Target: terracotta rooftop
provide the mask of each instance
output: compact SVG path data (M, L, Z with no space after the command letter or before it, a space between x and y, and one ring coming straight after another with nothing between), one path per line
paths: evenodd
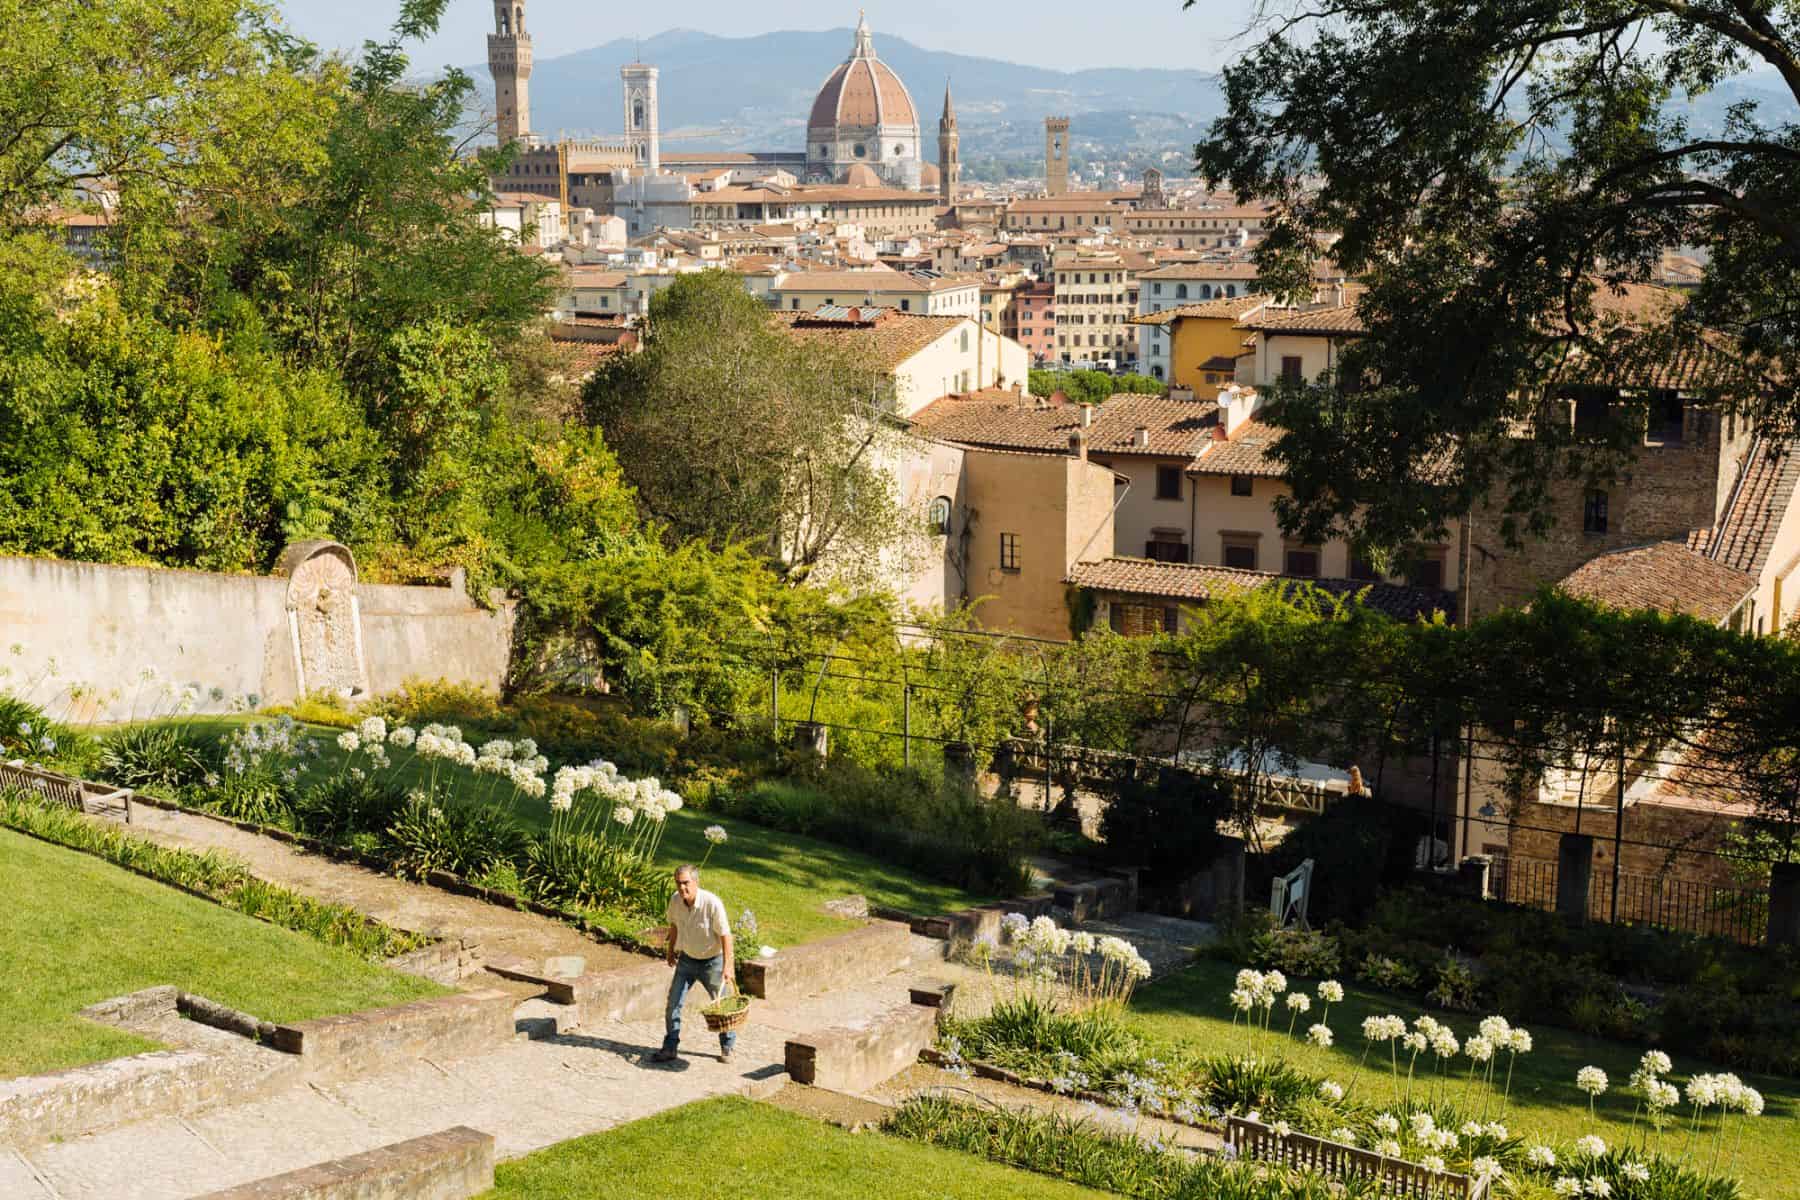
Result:
M1205 475L1245 475L1269 478L1282 478L1285 474L1284 467L1268 453L1282 436L1283 430L1257 417L1251 417L1240 425L1228 440L1208 442L1188 469L1188 474Z
M627 276L624 272L578 268L571 268L564 271L565 286L576 288L598 288L607 289L626 286Z
M966 396L939 399L912 416L915 430L934 439L992 448L1068 452L1070 434L1082 429L1082 406L1075 404L1048 405L1006 390L987 390ZM1217 423L1218 406L1211 401L1179 400L1155 395L1118 393L1094 408L1091 426L1085 430L1090 454L1189 458L1206 442ZM1136 429L1147 428L1147 445L1136 445Z
M1064 582L1093 590L1177 600L1204 600L1281 583L1305 582L1335 595L1361 595L1369 608L1406 621L1452 608L1447 595L1439 591L1380 582L1373 583L1343 579L1310 579L1209 565L1172 563L1125 557L1114 557L1099 561L1076 563Z
M1130 323L1142 325L1167 325L1182 317L1217 318L1239 321L1271 299L1270 295L1260 293L1241 297L1223 298L1180 305L1154 313L1133 317Z
M1301 310L1269 308L1251 315L1240 323L1240 327L1261 332L1291 335L1321 335L1330 336L1365 333L1365 327L1356 310L1356 289L1347 289L1345 303Z
M889 371L895 370L907 360L968 319L964 317L924 315L901 313L890 310L881 310L876 320L836 323L817 321L813 312L781 310L771 314L773 319L799 341L838 346Z
M1258 268L1254 262L1238 261L1196 261L1170 264L1144 273L1143 278L1154 281L1167 280L1207 280L1216 279L1253 280L1258 277Z
M1690 532L1687 541L1688 548L1728 568L1759 576L1766 563L1773 543L1800 479L1800 447L1779 447L1759 438L1752 446L1740 473L1730 510L1716 527Z
M1678 541L1662 541L1610 552L1590 560L1563 579L1559 586L1567 593L1621 608L1683 613L1718 624L1756 587L1753 575L1707 558Z

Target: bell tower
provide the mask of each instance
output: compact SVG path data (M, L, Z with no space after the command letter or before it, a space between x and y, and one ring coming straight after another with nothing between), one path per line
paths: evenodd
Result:
M1068 134L1071 120L1067 117L1048 117L1046 121L1046 193L1051 196L1059 196L1068 192L1069 168L1069 156Z
M938 146L940 199L944 205L953 207L960 175L959 136L949 85L947 81L942 114L939 123Z
M521 139L531 140L528 81L532 71L532 41L525 27L524 0L495 0L496 32L488 36L488 67L495 81L495 106L498 141L502 146Z
M626 141L633 154L636 167L646 173L656 173L660 168L657 96L658 67L635 61L621 66Z

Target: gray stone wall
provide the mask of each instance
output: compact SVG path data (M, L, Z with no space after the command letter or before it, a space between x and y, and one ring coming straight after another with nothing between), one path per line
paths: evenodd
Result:
M328 552L298 564L291 579L0 556L0 671L0 689L42 704L53 717L76 723L124 721L170 710L165 685L197 688L196 712L225 712L234 700L254 693L264 704L289 702L319 688L377 693L394 689L410 678L447 679L496 691L507 673L514 620L513 606L503 600L492 611L475 605L460 588L372 585L357 582L348 556Z

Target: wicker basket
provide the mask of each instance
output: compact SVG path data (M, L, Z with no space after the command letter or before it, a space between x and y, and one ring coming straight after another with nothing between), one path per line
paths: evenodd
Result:
M722 995L710 1004L702 1008L701 1013L710 1032L723 1033L736 1030L747 1022L749 1007L749 997L729 985Z

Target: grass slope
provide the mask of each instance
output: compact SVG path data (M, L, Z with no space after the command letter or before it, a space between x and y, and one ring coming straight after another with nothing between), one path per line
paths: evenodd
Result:
M398 1003L444 992L434 984L375 965L306 937L224 909L80 853L0 829L0 876L7 892L0 917L0 1077L40 1073L156 1048L142 1038L79 1019L76 1011L99 1000L158 984L173 984L272 1021L286 1022Z
M1597 1132L1610 1145L1626 1142L1636 1099L1625 1086L1644 1049L1542 1026L1532 1028L1534 1050L1516 1060L1509 1112L1502 1119L1513 1133L1563 1140ZM1233 1027L1227 999L1237 967L1208 960L1136 991L1126 1020L1133 1030L1162 1045L1187 1044L1211 1053L1242 1053L1246 1044L1243 1022ZM1450 1025L1461 1039L1474 1032L1481 1015L1426 1009L1395 996L1347 986L1345 1002L1332 1006L1328 1022L1335 1034L1335 1046L1324 1050L1298 1040L1307 1024L1320 1019L1319 1002L1296 1022L1296 1037L1286 1038L1287 1017L1279 1007L1271 1022L1271 1034L1257 1043L1264 1053L1276 1053L1302 1069L1350 1084L1365 1046L1360 1030L1363 1017L1393 1013L1410 1021L1426 1011ZM1754 1195L1773 1198L1800 1195L1800 1085L1792 1080L1746 1076L1766 1097L1765 1115L1746 1126L1736 1167ZM1407 1054L1399 1053L1400 1087L1394 1085L1386 1046L1373 1049L1355 1087L1364 1102L1382 1104L1403 1093ZM1473 1115L1486 1101L1490 1120L1499 1112L1506 1063L1502 1054L1491 1091L1477 1078L1465 1101L1466 1057L1458 1059L1448 1100ZM1574 1087L1575 1072L1590 1063L1606 1071L1612 1088L1596 1103L1597 1120L1589 1121L1586 1096ZM1690 1073L1721 1068L1675 1055L1675 1079L1683 1082ZM1681 1153L1684 1125L1664 1133L1666 1151ZM1290 980L1290 988L1315 993L1312 981ZM1417 1069L1423 1078L1428 1056L1421 1054ZM1706 1168L1712 1156L1709 1149L1697 1164Z
M809 1200L878 1196L885 1200L1085 1200L1109 1195L943 1150L872 1133L854 1134L812 1119L739 1098L720 1098L685 1106L599 1134L572 1140L496 1167L496 1186L483 1200Z

